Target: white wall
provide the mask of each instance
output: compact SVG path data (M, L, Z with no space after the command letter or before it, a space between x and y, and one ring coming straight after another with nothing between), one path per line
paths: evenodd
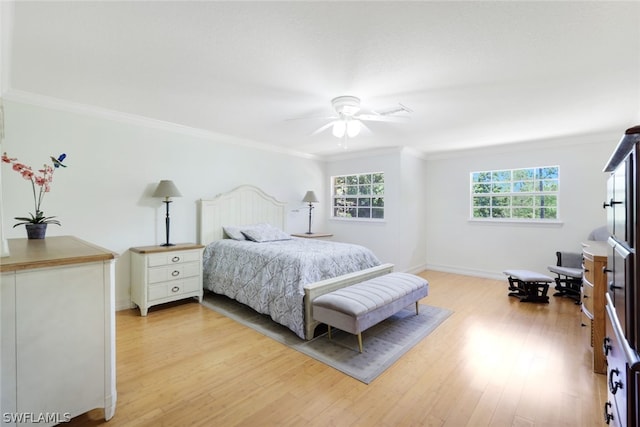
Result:
M602 206L606 196L606 174L601 171L623 133L623 128L619 133L587 136L579 138L532 142L508 148L503 147L430 158L427 162L427 193L428 197L427 238L428 268L438 270L489 277L504 278L502 272L506 269L526 269L548 274L547 266L555 263L555 252L559 250L581 252L580 243L586 239L591 230L606 223L606 214ZM541 166L560 165L560 225L497 223L491 224L469 221L469 172L476 171Z
M121 254L116 263L116 302L119 309L129 305L129 247L159 244L165 242L164 205L160 199L150 197L160 179L173 179L183 196L171 204L171 242L196 242L196 208L198 198L209 198L243 184L255 185L289 205L287 231L294 232L307 230L307 213L301 200L307 189L325 192L323 164L316 160L229 143L224 139L207 138L87 115L48 109L5 100L6 137L2 148L10 155L35 168L46 162L50 155L67 154L67 168L56 170L51 192L46 194L42 207L45 215L57 215L63 226L49 225L47 235L73 235ZM6 165L2 165L3 226L7 238L26 238L24 227L13 228L13 217L26 215L34 210L31 185ZM325 228L326 211L321 205L314 213L315 228Z
M348 155L328 161L326 168L327 184L331 176L357 173L378 172L385 172L385 219L381 222L376 221L328 219L328 230L334 234L336 240L363 245L371 249L381 261L394 263L396 271L420 271L424 269L426 259L425 244L426 222L424 217L425 185L424 173L426 162L407 150L391 149L357 155ZM328 184L323 198L330 200L330 186ZM327 204L327 214L329 217L330 203Z

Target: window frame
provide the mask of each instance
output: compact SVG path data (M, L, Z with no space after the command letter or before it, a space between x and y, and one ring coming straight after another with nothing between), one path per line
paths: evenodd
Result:
M385 215L386 208L385 203L385 198L386 188L384 171L376 171L372 172L363 172L343 174L337 174L330 177L330 220L358 221L377 222L386 222ZM355 209L355 216L340 216L336 215L336 210L341 208L341 205L337 204L336 199L355 199L355 204L348 208L346 202L342 206L343 209ZM336 194L336 180L343 177L345 190L344 194ZM369 216L358 216L360 208L369 209ZM377 192L374 188L376 184L382 184L382 193ZM382 175L382 182L376 182L373 175ZM362 182L362 177L371 176L370 182ZM354 193L349 193L347 186L358 190ZM361 193L362 187L369 187L369 193L365 192ZM361 206L360 201L364 201L369 199L369 204ZM374 211L381 212L381 217L374 217ZM352 176L356 178L357 183L348 181ZM378 199L377 203L372 199Z
M473 171L469 172L469 221L497 223L501 222L551 224L561 222L560 195L561 169L559 165L540 166ZM548 200L549 196L555 198L555 204L545 209L555 209L555 216L551 218L540 217L540 212L536 213L536 210L545 210L544 200ZM532 216L528 217L520 216L513 217L513 209L521 209L532 210ZM546 169L555 169L555 176L551 177L537 176L538 172ZM484 193L475 191L475 185L491 185L491 191ZM474 216L475 210L486 206L489 212L489 216ZM479 174L489 174L492 178L487 181L476 181L473 177ZM509 210L509 216L493 216L493 210ZM477 198L484 194L489 200L488 204L475 204ZM514 196L525 202L527 198L531 198L531 203L522 205L514 204ZM494 199L508 198L508 202L504 205L496 205ZM494 176L509 172L509 179L500 179L494 180ZM515 190L516 184L522 187L531 185L532 191ZM536 185L549 185L556 188L536 189ZM492 191L497 187L502 186L502 191ZM532 170L531 177L522 177ZM536 200L543 200L543 203L536 203ZM516 177L514 172L521 176ZM508 184L508 190L504 188Z

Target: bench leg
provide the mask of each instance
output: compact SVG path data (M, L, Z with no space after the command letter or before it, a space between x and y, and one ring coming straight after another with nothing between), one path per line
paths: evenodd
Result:
M361 333L359 333L357 334L358 340L359 352L362 353L363 351L362 337Z
M416 315L419 315L419 304L417 300L415 303Z
M332 339L331 327L332 326L328 325L328 338L331 339Z

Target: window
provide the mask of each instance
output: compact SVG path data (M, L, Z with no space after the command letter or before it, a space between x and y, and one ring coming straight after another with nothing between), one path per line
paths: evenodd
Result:
M475 219L484 219L547 220L558 220L559 174L559 166L553 166L519 169L475 172L470 173L471 187L471 217Z
M332 176L332 218L365 219L384 219L384 172L377 172L375 173L367 173L336 176Z

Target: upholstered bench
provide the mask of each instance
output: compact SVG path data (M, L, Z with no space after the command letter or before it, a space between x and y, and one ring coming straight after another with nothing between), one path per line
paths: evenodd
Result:
M314 319L328 325L328 335L331 340L331 326L336 328L357 335L359 350L362 354L362 332L372 326L386 319L414 302L417 315L419 311L418 301L428 295L428 282L424 279L412 274L393 272L322 295L314 299L312 303Z
M511 292L507 295L519 298L521 302L539 302L548 303L549 301L547 294L550 283L554 282L554 279L548 276L527 270L507 270L502 273L508 276L509 288Z

